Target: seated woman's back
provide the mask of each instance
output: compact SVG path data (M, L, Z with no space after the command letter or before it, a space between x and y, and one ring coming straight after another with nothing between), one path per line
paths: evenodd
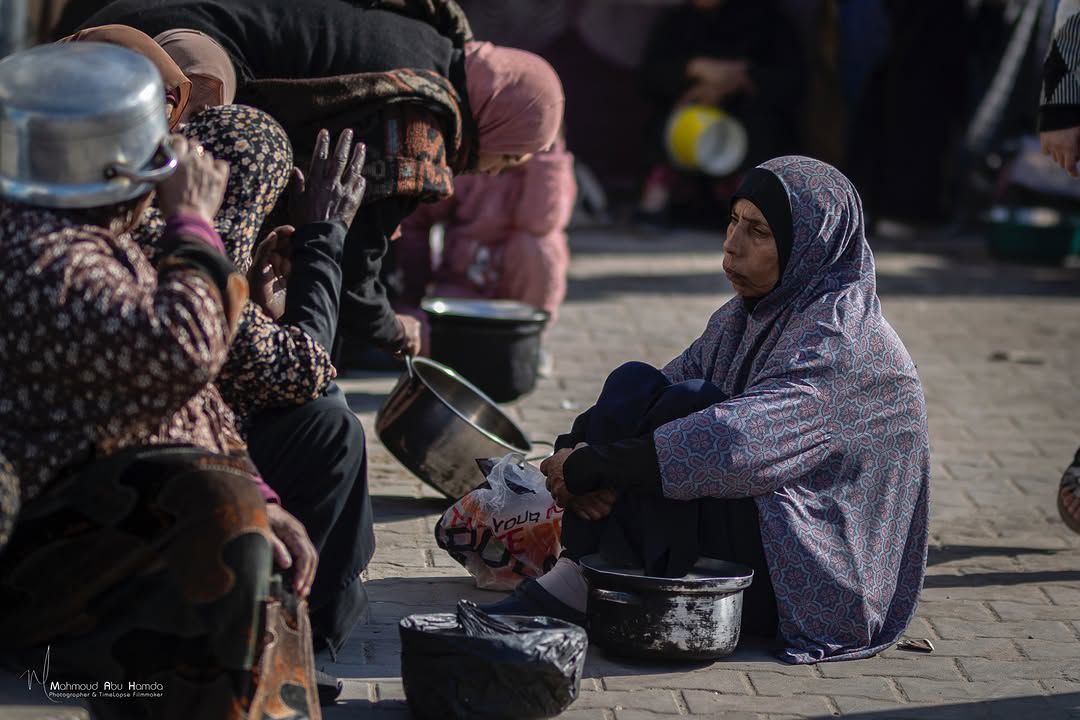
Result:
M406 67L434 71L447 78L450 71L453 43L430 25L390 11L361 8L344 0L232 0L226 3L213 0L118 0L98 10L82 26L87 27L111 24L130 25L153 37L172 28L188 28L204 32L221 44L233 59L240 81L259 79L304 79L357 73L382 72Z

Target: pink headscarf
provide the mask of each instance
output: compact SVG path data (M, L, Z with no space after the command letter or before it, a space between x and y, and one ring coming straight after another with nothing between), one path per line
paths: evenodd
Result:
M533 53L513 48L495 46L487 42L468 42L465 47L465 66L467 91L472 114L478 126L480 151L493 154L523 155L547 149L555 140L562 123L565 100L558 75L548 62Z
M61 39L56 43L79 42L100 42L114 44L141 54L152 62L161 74L168 102L172 105L172 112L168 121L170 129L174 129L179 122L182 114L189 102L193 83L184 73L181 67L149 36L130 26L111 24L85 29Z
M172 29L157 35L154 40L184 72L192 81L193 85L191 102L201 105L214 106L231 104L235 96L237 81L234 66L226 51L215 41L204 33L191 29Z

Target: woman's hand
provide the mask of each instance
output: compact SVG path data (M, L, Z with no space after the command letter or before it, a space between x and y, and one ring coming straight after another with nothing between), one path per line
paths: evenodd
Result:
M302 598L309 595L318 564L318 554L302 523L276 503L268 503L266 507L271 529L273 533L273 547L276 565L284 569L293 568L293 588Z
M366 186L362 173L366 155L366 148L363 143L358 143L353 147L350 162L350 150L353 134L352 130L344 130L339 137L333 156L331 158L329 132L324 129L319 132L307 177L298 168L294 168L289 202L293 223L297 227L310 222L341 221L347 226L351 225L362 202Z
M291 271L291 237L296 229L290 225L275 227L259 245L248 275L251 299L264 310L271 319L278 321L283 317L286 305L288 277Z
M681 102L699 102L711 105L717 105L730 95L746 91L752 91L753 87L749 72L749 64L743 60L722 60L710 58L695 58L688 63L686 69L687 79L691 81L691 87L682 98Z
M578 449L588 445L585 443L579 443L572 449L564 448L542 462L540 471L546 476L546 486L559 506L571 510L584 520L601 520L610 514L617 497L613 490L603 489L576 496L570 493L566 485L564 473L564 464L571 454Z
M563 472L564 462L574 450L567 448L563 448L544 460L540 466L541 473L545 475L547 488L560 507L566 508L571 497L566 487Z
M1044 154L1050 155L1054 161L1073 177L1078 177L1077 164L1080 160L1080 126L1056 130L1040 132L1040 142Z
M396 354L399 356L406 355L414 357L420 354L423 344L423 340L422 325L418 319L406 314L397 314L396 316L404 335L401 347Z
M222 203L229 175L229 165L224 161L216 159L200 145L180 135L173 135L170 139L170 145L177 158L178 164L177 169L157 186L158 205L164 217L169 218L181 213L189 213L199 216L211 224Z

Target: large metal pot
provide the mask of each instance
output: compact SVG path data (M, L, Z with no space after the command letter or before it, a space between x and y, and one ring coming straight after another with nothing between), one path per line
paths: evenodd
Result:
M482 480L475 461L482 458L501 457L509 453L529 454L532 445L518 426L498 408L494 402L453 370L428 358L407 359L407 368L377 414L375 428L382 443L403 465L423 481L451 498L458 498L475 488Z
M596 554L583 557L581 563L589 588L587 611L590 639L597 645L617 654L633 656L672 659L711 659L728 655L736 649L740 634L743 592L752 583L753 569L734 563L706 558L701 559L687 575L680 578L646 577L641 570L614 567Z
M167 144L168 129L164 112L164 92L160 74L147 58L116 45L89 42L42 46L14 54L0 62L0 195L28 204L60 208L85 208L111 205L143 195L174 170L177 162Z

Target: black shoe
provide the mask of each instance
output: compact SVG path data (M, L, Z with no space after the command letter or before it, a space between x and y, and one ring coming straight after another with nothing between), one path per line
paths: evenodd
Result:
M334 705L336 700L341 693L343 688L343 681L336 677L316 668L315 675L320 706L329 706Z
M479 608L489 614L537 616L550 616L585 628L586 624L586 615L564 603L542 587L535 579L530 578L521 582L510 596L499 602Z

